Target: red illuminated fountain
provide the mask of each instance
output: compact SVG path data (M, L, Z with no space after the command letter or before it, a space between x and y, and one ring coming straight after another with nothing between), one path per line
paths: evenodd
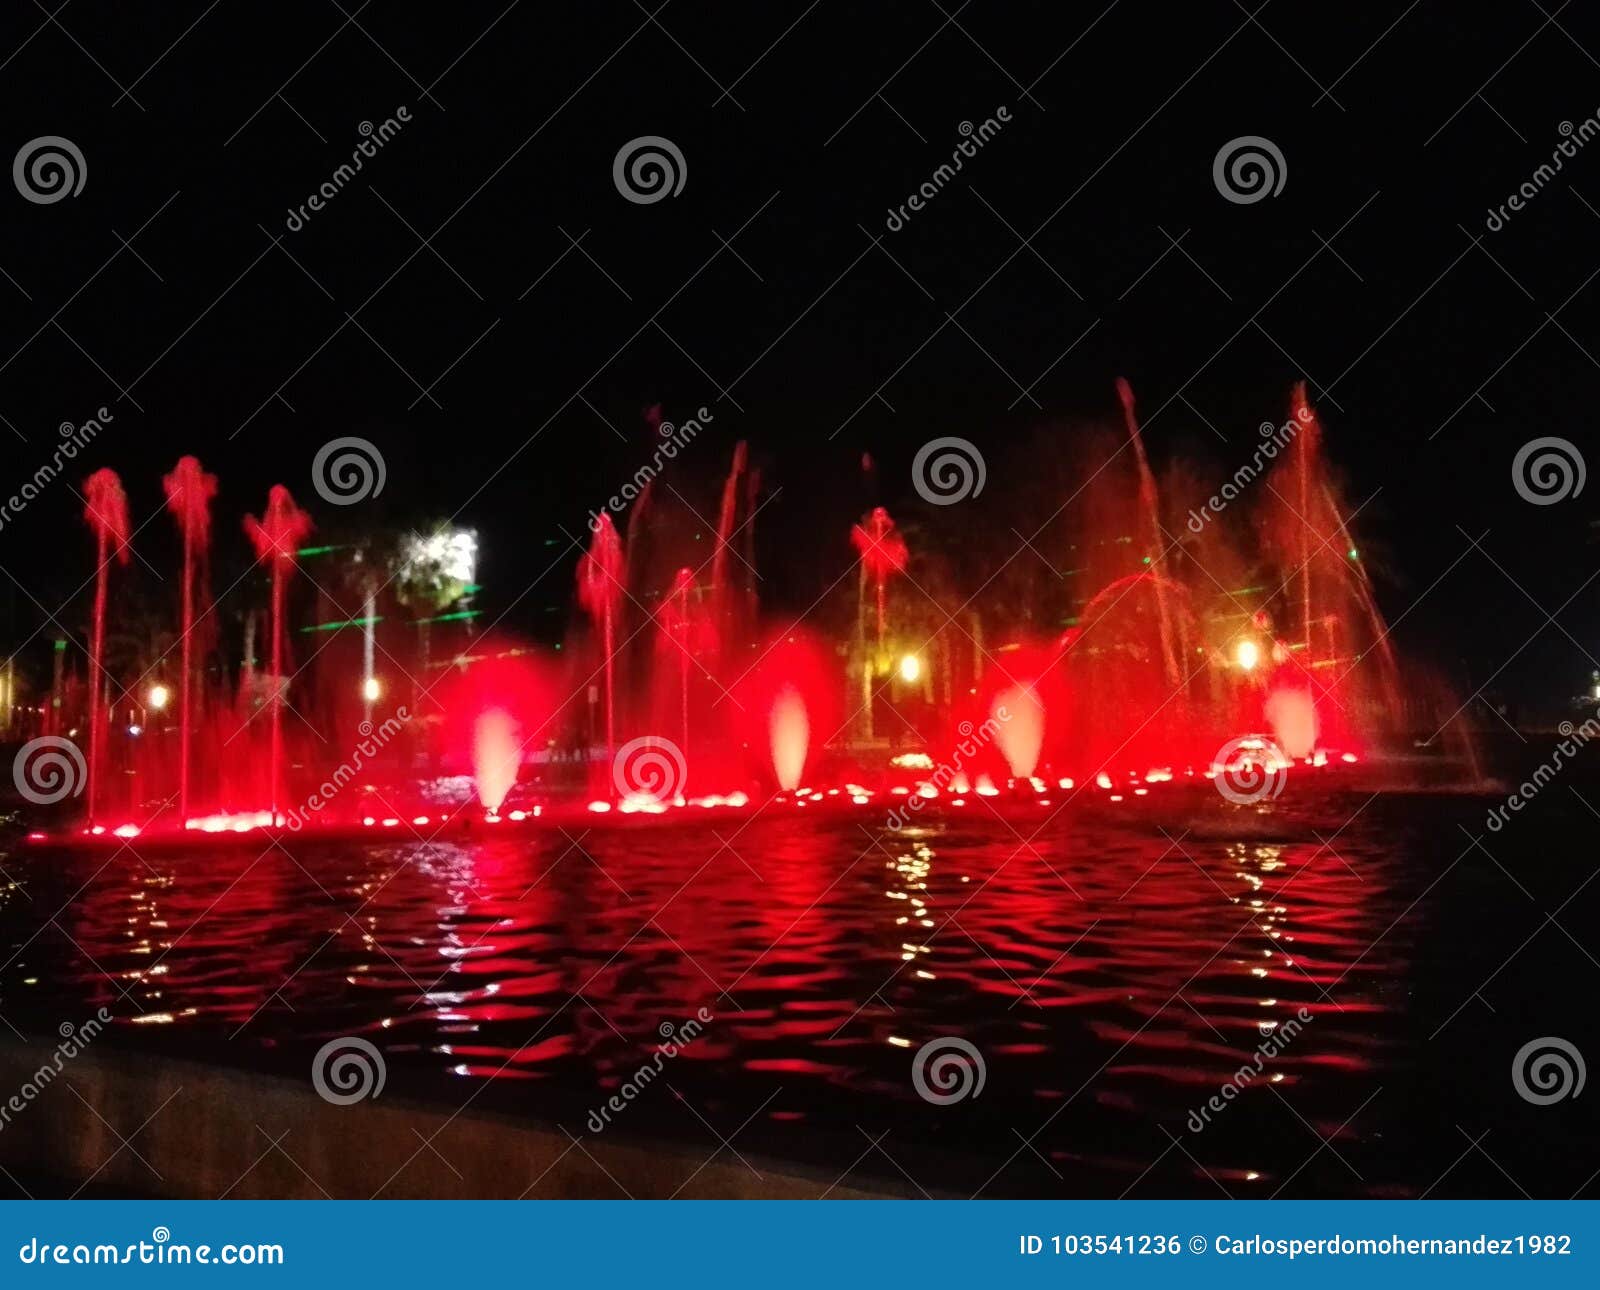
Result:
M1136 417L1133 391L1126 379L1118 378L1116 385L1130 441L1133 446L1138 473L1138 497L1143 540L1149 543L1151 569L1159 620L1163 665L1168 685L1180 687L1179 648L1175 643L1167 580L1165 576L1166 554L1169 545L1161 526L1158 493Z
M217 492L217 479L203 470L197 458L185 455L163 481L168 506L179 524L183 540L183 567L181 587L181 668L179 706L180 740L179 784L180 819L188 819L190 804L191 734L194 724L192 700L192 640L194 628L194 589L197 563L204 560L209 542L210 502Z
M1050 812L1084 795L1091 810L1190 785L1212 809L1231 809L1205 782L1238 761L1273 772L1357 762L1403 704L1397 662L1304 386L1294 387L1287 423L1270 431L1260 479L1186 522L1174 515L1197 491L1169 473L1158 486L1127 382L1116 382L1122 425L1110 421L1066 507L1053 480L1043 501L1066 518L1028 541L1065 557L1056 590L992 593L982 616L949 577L951 558L934 530L918 545L931 591L890 615L888 583L909 568L909 547L886 508L874 507L850 531L858 566L853 645L862 687L844 712L852 630L844 551L834 553L839 593L824 610L842 629L832 642L758 622L750 531L761 483L741 442L724 479L681 478L671 490L636 492L626 547L610 513L596 514L575 589L596 647L559 653L476 635L460 612L431 671L426 647L412 694L427 696L426 711L383 713L370 651L382 613L367 547L339 580L318 578L319 604L350 584L365 589L363 687L351 685L354 651L337 646L295 692L323 750L287 759L282 714L288 700L289 578L312 522L281 485L245 528L271 579L267 684L253 684L253 615L246 619L242 691L267 704L271 739L262 774L246 740L217 739L215 773L194 746L208 702L221 719L234 683L224 669L209 699L195 624L211 612L204 587L215 479L188 456L162 482L183 541L178 759L163 760L154 739L116 741L136 802L175 788L190 838L314 826L320 833L530 827L592 813L611 821L694 817L708 810L818 812L918 807ZM101 470L88 481L86 514L98 541L90 651L88 825L70 837L133 837L138 826L101 827L109 781L105 659L110 562L127 559L128 507L115 474ZM603 676L605 772L597 768L596 676ZM873 704L897 713L887 741L872 738ZM637 784L623 771L627 753L644 756L655 774ZM362 694L361 757L351 754L354 693ZM703 544L710 510L718 511L711 550ZM358 766L335 775L334 752ZM625 600L640 611L629 633Z
M908 550L887 510L881 506L875 508L851 529L851 540L860 557L857 602L857 654L860 678L862 731L869 740L873 734L873 656L883 653L887 622L886 587L889 576L906 570ZM876 648L869 653L866 630L866 601L869 582L876 588Z
M119 477L110 468L104 468L89 476L85 486L86 504L85 515L96 537L97 557L89 672L89 712L90 746L87 789L89 819L93 821L97 809L103 759L106 752L103 665L109 568L113 554L120 563L128 563L129 522L126 498Z
M1377 606L1368 572L1344 518L1348 511L1324 458L1322 426L1300 382L1292 392L1293 437L1266 480L1262 529L1263 547L1278 567L1287 605L1273 618L1279 623L1267 677L1266 716L1281 745L1291 756L1304 757L1318 744L1348 746L1362 728L1373 725L1378 714L1399 710L1402 698L1399 670L1388 628Z
M886 582L892 574L904 572L908 558L908 550L887 510L881 506L873 509L860 524L852 526L851 536L853 544L860 555L862 595L869 577L876 589L876 621L877 645L882 649L886 626Z
M663 602L660 614L660 642L675 655L679 687L679 704L680 748L686 755L689 750L689 679L692 656L692 639L693 621L691 599L694 589L694 574L690 568L680 568L674 576L673 586Z
M600 631L603 653L606 742L608 760L614 754L616 742L615 686L615 638L617 610L624 590L622 542L608 514L601 514L596 524L590 548L580 560L578 572L578 592L581 605L588 612Z
M268 504L262 520L247 516L244 522L245 529L255 546L258 559L268 565L271 577L270 652L272 674L270 703L269 808L274 818L278 816L282 789L282 710L287 682L284 670L284 582L287 572L293 568L300 543L311 528L310 517L296 506L287 487L275 484L269 492Z

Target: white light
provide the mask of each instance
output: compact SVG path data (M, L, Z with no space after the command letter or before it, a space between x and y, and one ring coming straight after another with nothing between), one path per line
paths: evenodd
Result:
M920 678L922 667L920 659L915 654L906 654L899 660L899 673L902 680L909 684L914 683Z
M440 531L426 536L413 536L408 539L403 554L404 572L411 573L426 570L435 570L450 580L468 584L475 581L477 543L476 534L469 530Z
M1238 642L1235 655L1236 661L1240 668L1246 671L1253 671L1259 660L1259 648L1253 640L1243 639Z
M382 694L381 682L374 676L367 676L362 683L362 694L365 701L369 703L376 703Z
M155 711L160 711L166 708L170 700L170 690L166 685L157 683L151 687L148 697L148 703L150 708Z

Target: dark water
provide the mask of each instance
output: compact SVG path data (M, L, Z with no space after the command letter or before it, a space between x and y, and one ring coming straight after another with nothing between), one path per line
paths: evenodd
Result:
M614 1119L618 1130L797 1160L850 1179L958 1195L1436 1196L1595 1195L1597 1091L1546 1107L1524 1102L1511 1082L1511 1058L1528 1039L1555 1034L1599 1058L1600 937L1595 930L1599 784L1575 774L1497 835L1483 829L1491 796L1356 791L1287 793L1267 810L1231 808L1208 794L1062 813L1032 837L1045 812L1000 819L978 810L893 835L870 808L848 818L724 817L712 826L599 827L471 841L358 847L307 842L167 854L142 842L113 856L8 851L0 919L0 1015L34 1037L105 1006L119 1019L110 1042L307 1077L313 1052L329 1037L363 1034L382 1050L391 1093L525 1114L585 1135L587 1115L655 1053L663 1024L714 1017ZM985 1071L982 1092L945 1106L924 1102L911 1081L914 1053L943 1036L975 1045ZM1246 1063L1252 1077L1204 1120L1201 1108ZM1253 1068L1267 1041L1282 1050Z

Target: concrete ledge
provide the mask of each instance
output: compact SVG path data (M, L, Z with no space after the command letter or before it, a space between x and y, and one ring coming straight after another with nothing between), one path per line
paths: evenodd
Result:
M575 1142L556 1126L470 1110L459 1114L389 1096L344 1107L327 1104L305 1082L111 1047L106 1043L72 1059L0 1127L0 1165L21 1179L46 1177L91 1191L179 1198L412 1198L435 1199L580 1198L859 1198L916 1194L890 1185L869 1192L832 1185L835 1179L797 1166L744 1155L759 1176L725 1149L707 1163L715 1142L694 1154L680 1146L623 1137L614 1130ZM36 1044L0 1043L0 1104L53 1062L56 1050Z

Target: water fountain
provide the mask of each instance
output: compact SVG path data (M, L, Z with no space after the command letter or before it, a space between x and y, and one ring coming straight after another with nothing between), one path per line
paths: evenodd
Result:
M694 588L694 575L691 569L683 567L675 574L672 587L663 601L660 613L660 631L657 639L661 647L670 657L678 680L680 749L687 755L690 747L689 728L689 680L693 649L693 620L692 599Z
M862 596L869 577L875 588L877 646L882 650L886 626L886 583L891 574L904 572L908 558L908 550L887 510L881 506L873 509L862 522L852 527L851 540L860 556Z
M401 827L406 819L466 829L476 817L505 826L580 812L657 815L683 804L728 810L776 800L814 814L898 796L957 809L980 799L996 810L1035 809L1054 796L1112 803L1215 773L1217 750L1245 736L1293 765L1347 764L1381 738L1381 714L1395 706L1399 668L1304 386L1296 386L1271 470L1236 514L1200 525L1176 523L1148 457L1130 386L1117 382L1123 427L1072 508L1074 582L1063 588L1064 630L1015 630L972 623L970 681L940 675L940 696L926 680L914 598L892 619L887 584L908 567L908 545L886 508L874 507L850 531L857 562L853 629L830 647L791 627L756 636L753 593L738 570L755 556L747 541L760 486L744 443L737 444L721 486L714 543L699 567L683 562L700 538L699 513L679 489L636 496L626 544L609 512L591 518L592 541L577 563L576 593L595 646L561 655L566 681L521 642L464 638L435 664L424 645L412 696L427 695L426 713L380 711L375 659L381 584L367 563L348 575L364 616L304 630L360 625L361 679L297 682L297 710L323 738L294 759L313 782L350 740L320 695L361 693L362 735L382 729L361 786L310 817L321 830ZM86 515L98 540L88 708L89 836L101 836L108 768L126 762L137 797L174 793L183 825L205 835L277 828L296 807L285 783L290 577L312 523L281 484L245 528L271 579L264 676L256 676L253 611L244 618L240 729L211 731L203 714L227 714L227 678L215 680L213 702L197 664L196 622L212 614L203 589L216 480L187 456L161 482L182 538L176 761L155 757L154 739L107 750L104 692L110 562L126 558L127 503L115 474L101 470L88 483ZM671 795L644 811L614 784L618 749L636 744L682 766ZM917 704L917 724L900 718L892 748L871 739L871 709L904 699ZM424 600L410 586L396 598L428 622L463 594L464 582ZM262 705L268 710L265 770L252 776L252 740L240 735ZM470 784L478 806L410 771L419 749L444 784ZM941 646L932 667L949 673L955 655ZM861 689L841 703L852 668ZM884 658L903 649L899 668L883 669ZM849 621L841 595L835 622Z
M268 809L274 819L278 816L282 790L282 714L288 682L284 669L285 627L284 583L287 572L294 567L300 542L311 529L310 517L296 506L288 489L282 485L274 485L269 492L267 509L260 520L247 516L244 522L245 530L255 546L258 559L269 566L271 581L270 643L271 689L269 701L270 747L268 767Z
M177 520L182 534L183 566L180 597L181 663L179 706L180 749L179 760L179 819L188 819L190 802L191 737L196 717L192 696L193 669L194 591L197 564L204 560L209 542L209 505L217 490L216 477L203 471L196 457L186 456L180 459L174 471L162 478L168 505Z
M875 657L883 652L886 627L886 584L890 575L904 571L908 560L908 550L886 509L880 506L875 508L851 529L852 544L859 554L857 613L857 663L859 670L863 734L867 740L873 739L873 702L872 681ZM876 611L876 647L869 653L866 630L866 592L870 581L875 587Z
M589 549L580 560L578 571L578 592L580 604L590 615L600 633L604 680L605 743L608 760L616 749L616 709L615 644L617 611L625 589L622 579L624 563L621 539L609 515L603 514L598 517Z
M109 467L91 474L85 485L86 504L85 515L96 537L96 569L89 663L89 714L90 748L88 760L87 807L91 823L95 818L102 778L101 771L106 752L104 656L109 569L112 558L123 564L128 562L129 523L126 498L118 477Z

